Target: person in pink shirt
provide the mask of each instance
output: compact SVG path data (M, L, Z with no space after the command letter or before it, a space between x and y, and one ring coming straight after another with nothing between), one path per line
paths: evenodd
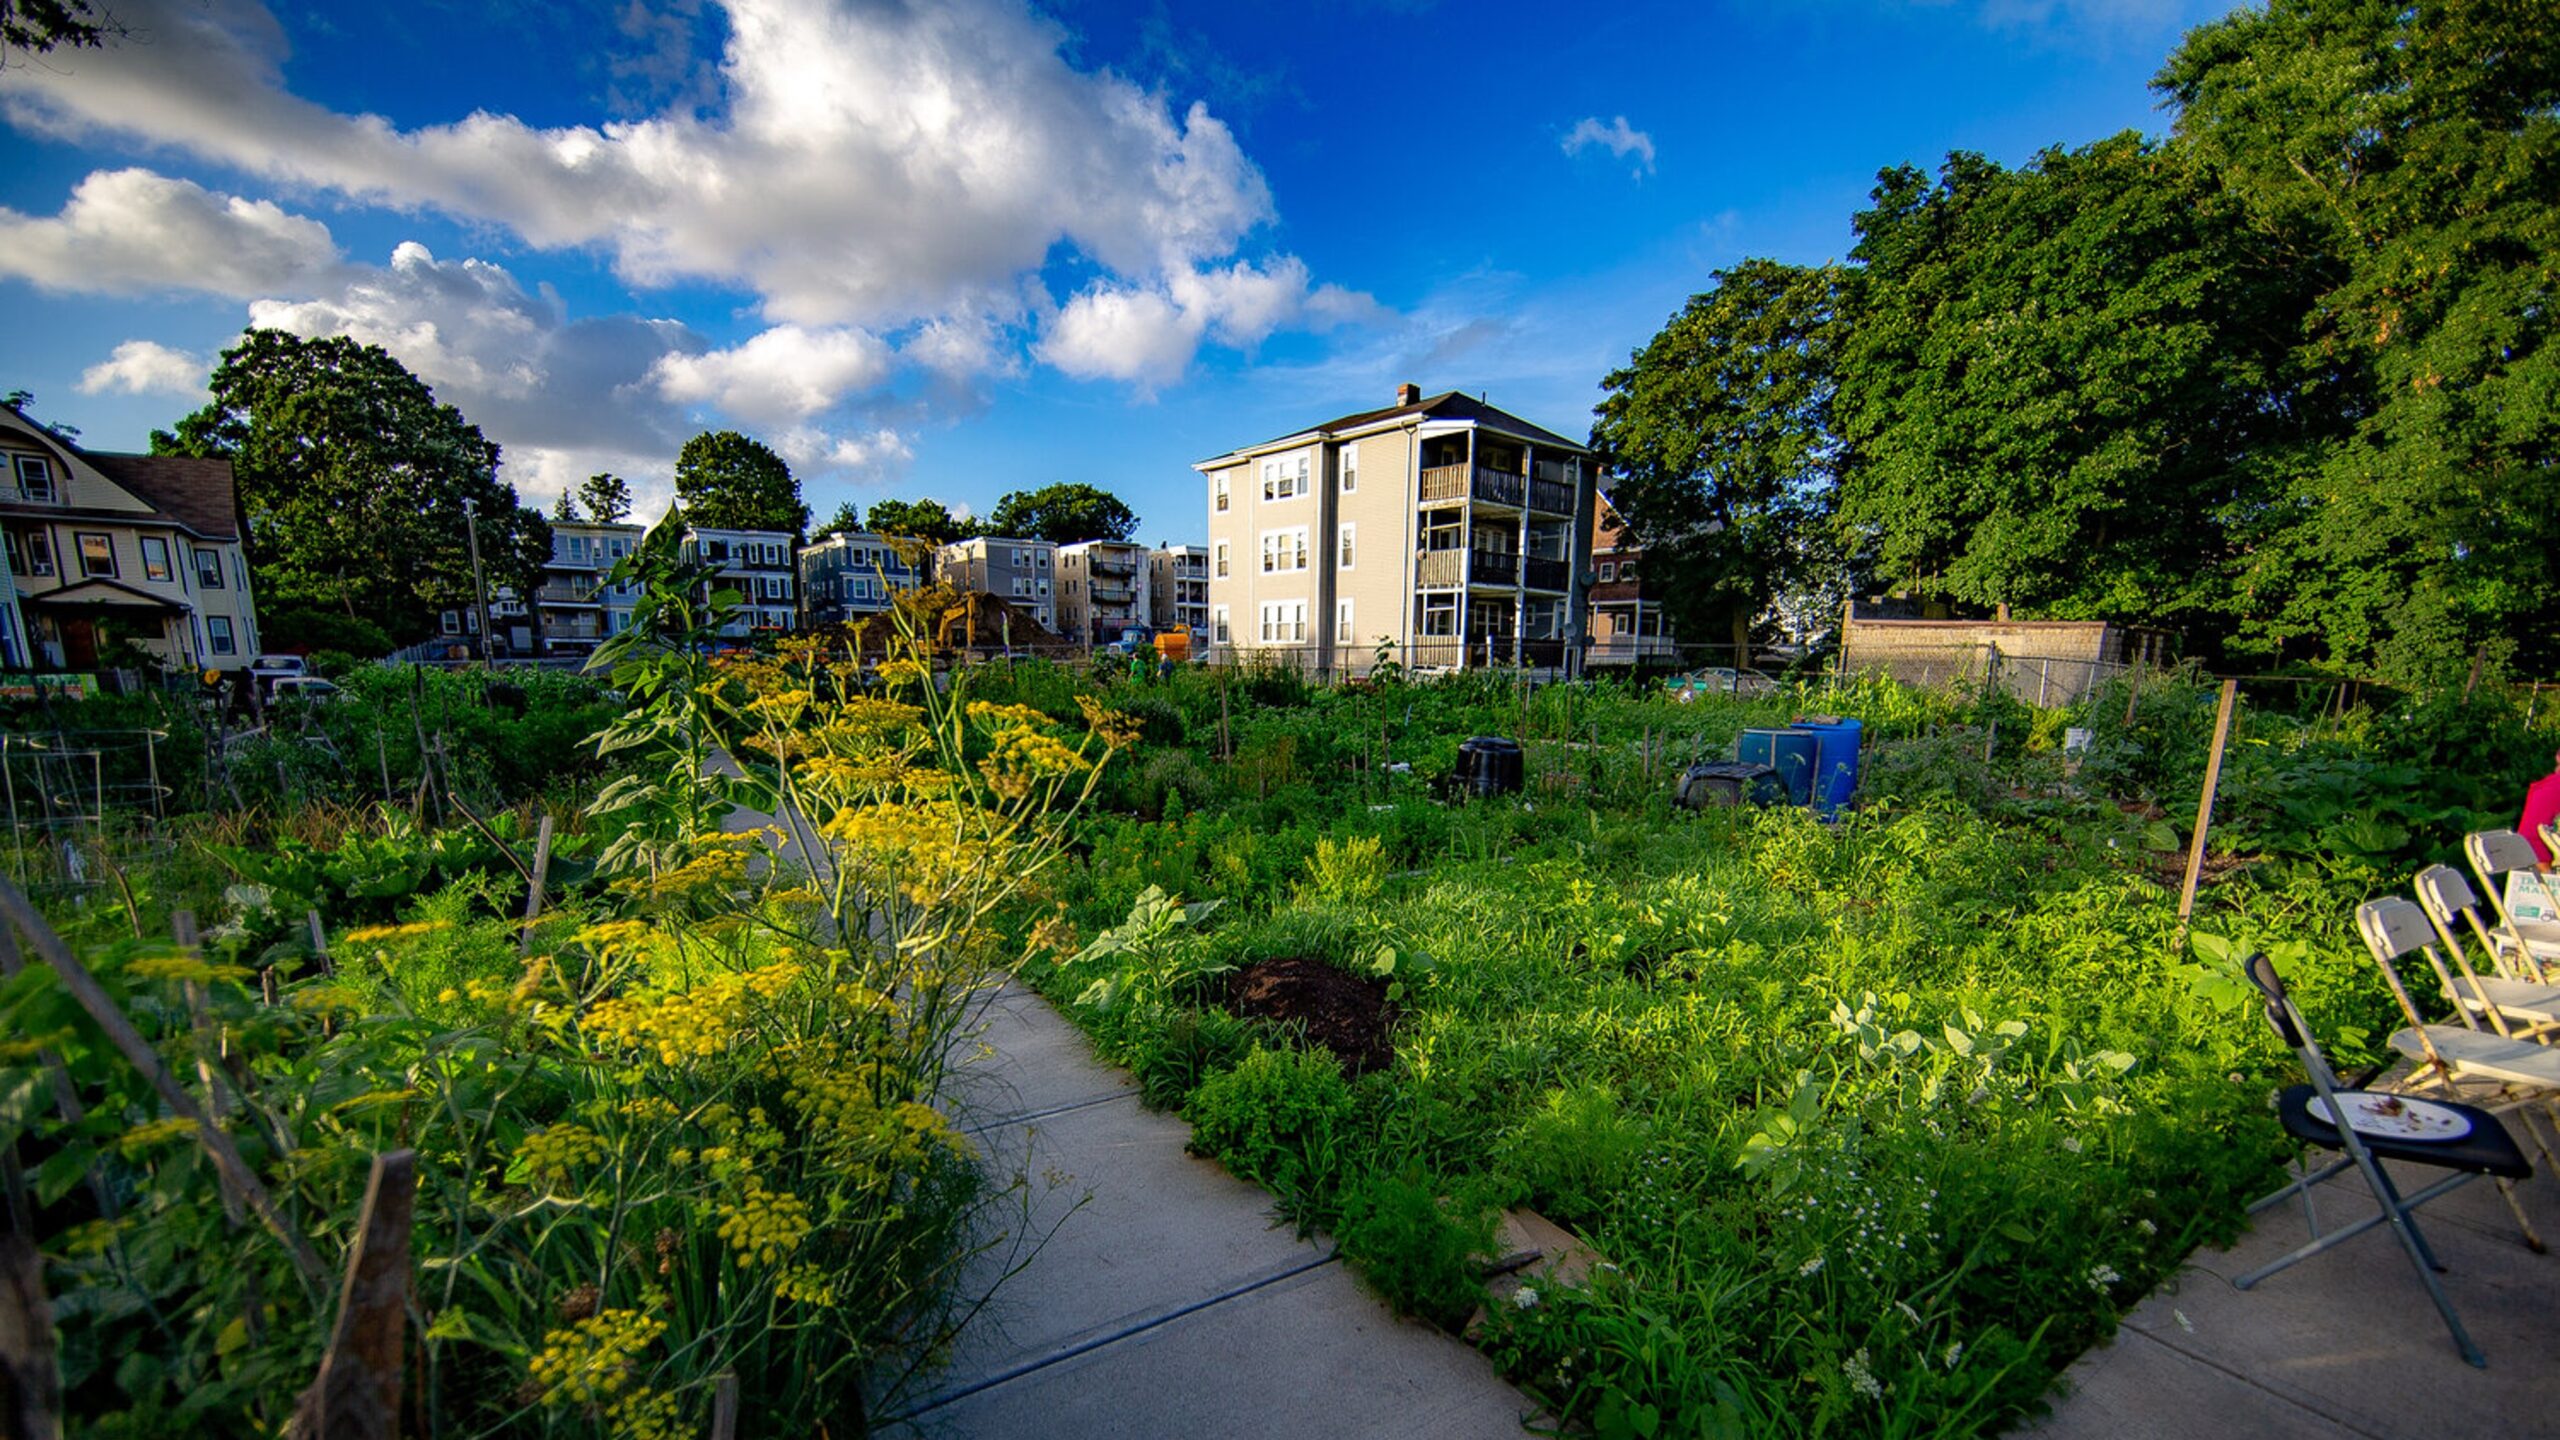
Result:
M2556 755L2554 772L2534 782L2528 789L2518 827L2531 846L2540 865L2547 869L2554 864L2554 856L2542 836L2542 827L2560 819L2560 755Z

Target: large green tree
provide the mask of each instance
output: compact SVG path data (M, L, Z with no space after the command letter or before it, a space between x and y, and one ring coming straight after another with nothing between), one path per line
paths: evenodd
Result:
M1079 482L1059 482L1036 490L1011 492L1000 498L980 533L1047 540L1061 545L1096 540L1126 540L1136 529L1137 517L1122 500L1092 485Z
M763 443L733 431L699 433L681 449L675 468L676 501L693 525L710 528L779 531L798 536L806 533L810 514L787 462Z
M2176 109L2176 135L2247 208L2254 227L2320 284L2296 329L2301 365L2345 431L2261 516L2248 581L2263 597L2258 639L2416 680L2446 671L2483 643L2541 670L2560 658L2560 347L2560 8L2517 0L2375 4L2373 0L2272 0L2192 31L2154 83Z
M618 524L631 513L632 501L629 485L620 477L608 472L600 472L590 476L579 488L577 497L589 518L599 524Z
M2074 150L2051 149L2015 172L1968 153L1949 157L1937 181L1908 165L1883 171L1870 208L1856 218L1861 302L1839 356L1838 417L1845 446L1839 512L1844 535L1886 579L1915 593L1988 608L2017 605L2054 618L2145 619L2214 630L2233 598L2234 526L2261 504L2275 474L2300 461L2304 425L2291 408L2288 333L2301 301L2300 280L2192 156L2127 134Z
M88 0L0 0L0 50L14 51L26 56L40 56L59 48L97 48L110 40L120 40L130 35L129 28L108 11Z
M496 477L500 449L384 350L343 337L312 339L260 328L227 349L211 380L211 402L151 439L154 453L227 458L235 468L238 498L263 609L319 609L376 624L397 640L430 634L438 611L468 605L473 597L466 509L474 509L487 582L529 592L550 549L549 524Z
M1644 547L1647 590L1660 594L1681 634L1730 633L1737 648L1748 644L1751 626L1786 590L1815 580L1834 554L1825 541L1839 444L1830 413L1849 273L1836 266L1803 267L1754 258L1719 273L1625 367L1607 376L1592 435L1612 502Z
M873 503L867 514L867 529L875 534L912 537L936 544L946 544L966 537L972 532L966 524L954 516L942 502L930 498L917 500L884 499Z

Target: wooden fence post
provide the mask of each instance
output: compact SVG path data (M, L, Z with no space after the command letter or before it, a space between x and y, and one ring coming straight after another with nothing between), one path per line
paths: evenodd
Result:
M2214 735L2203 785L2179 905L2179 926L2182 934L2193 910L2223 760L2236 702L2237 680L2225 680L2222 685Z
M411 1281L411 1232L416 1186L416 1152L401 1150L375 1156L346 1271L333 1332L312 1386L304 1392L285 1434L297 1440L393 1440L397 1434L406 1313Z

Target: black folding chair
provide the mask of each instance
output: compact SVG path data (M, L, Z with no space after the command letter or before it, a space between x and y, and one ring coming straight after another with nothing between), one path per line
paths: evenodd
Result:
M2341 1158L2314 1173L2306 1157L2303 1176L2249 1206L2252 1215L2300 1194L2313 1239L2298 1249L2233 1281L2237 1289L2248 1290L2266 1277L2387 1223L2402 1244L2466 1362L2485 1369L2486 1358L2469 1336L2434 1272L2444 1269L2417 1227L2414 1212L2421 1206L2482 1176L2519 1180L2531 1176L2531 1166L2495 1116L2474 1106L2430 1101L2469 1120L2469 1133L2446 1141L2407 1140L2360 1133L2350 1125L2333 1125L2310 1113L2311 1099L2318 1096L2331 1116L2347 1115L2342 1097L2363 1093L2342 1088L2273 966L2262 953L2250 955L2245 970L2265 999L2269 1021L2300 1059L2310 1084L2288 1087L2278 1096L2280 1121L2289 1134L2308 1145L2343 1153ZM2310 1190L2353 1169L2363 1175L2380 1207L2380 1213L2323 1235L2312 1211ZM2405 1198L2382 1167L2384 1159L2455 1172Z

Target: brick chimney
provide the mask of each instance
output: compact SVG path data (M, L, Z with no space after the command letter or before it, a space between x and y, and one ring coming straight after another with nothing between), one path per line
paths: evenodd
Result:
M1396 403L1399 407L1416 405L1422 397L1418 385L1410 383L1399 384L1396 393Z

